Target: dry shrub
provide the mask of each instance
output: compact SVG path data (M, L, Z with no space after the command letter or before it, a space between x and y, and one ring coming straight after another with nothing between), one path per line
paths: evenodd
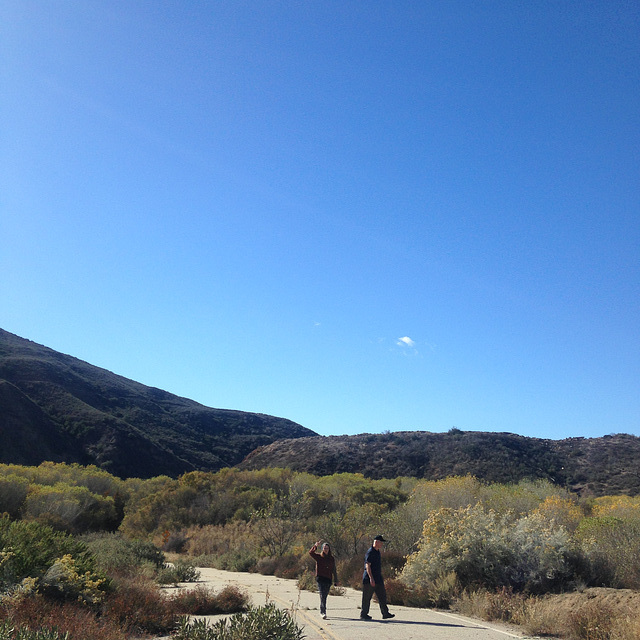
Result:
M455 571L436 576L434 580L417 585L408 586L401 578L385 580L385 584L389 601L393 604L422 608L431 607L448 609L457 598L460 592L460 588Z
M317 586L315 576L311 571L305 571L298 577L297 586L299 590L304 590L312 592L317 592Z
M485 604L484 619L490 621L496 621L511 622L519 624L526 618L526 602L530 599L521 594L514 594L512 590L504 587L493 593L486 592Z
M233 522L225 525L210 525L189 528L184 532L187 538L186 551L199 566L212 567L224 570L241 572L254 571L259 558L258 543L252 524L244 522Z
M613 637L613 632L616 625L616 613L609 604L594 599L586 602L583 606L569 612L566 618L566 625L569 637L581 640L611 640Z
M385 588L387 595L387 600L390 605L406 605L408 589L403 583L396 579L385 580Z
M553 606L554 598L536 597L531 597L525 601L525 606L522 619L519 623L528 634L539 636L544 636L559 635L561 626L558 622L563 619L561 614L555 606Z
M183 589L173 595L170 599L176 612L183 615L209 615L218 613L215 603L215 596L212 590L199 584L198 586L192 589Z
M489 608L489 592L483 589L475 591L465 590L457 600L453 608L458 612L464 615L481 619L485 619L486 612Z
M180 614L199 615L206 615L234 613L247 610L249 603L249 597L246 592L234 586L228 585L216 594L209 588L200 585L193 589L184 589L172 596L171 601L176 612Z
M170 532L163 540L161 547L163 552L178 553L183 553L185 549L188 539L183 531Z
M455 603L455 609L463 614L489 621L500 621L520 625L526 624L530 615L530 608L537 602L537 598L517 593L513 593L511 589L503 588L495 592L491 592L484 589L474 591L465 590ZM539 632L546 633L551 631L546 629Z
M281 578L294 579L304 573L305 569L305 563L297 556L288 554L283 556L262 558L256 565L256 571L263 575L274 575Z
M257 547L257 539L255 535L254 528L250 523L237 521L224 525L208 525L188 528L183 534L186 539L186 551L190 556L213 555L221 555L225 554L252 551Z
M120 582L115 592L108 597L103 606L104 613L118 623L124 629L131 632L148 632L152 633L168 631L174 627L177 617L171 600L164 597L157 585L147 580L141 579Z
M243 590L231 585L227 585L217 594L215 598L218 609L220 613L234 613L244 611L249 607L250 601L248 593Z
M337 570L340 581L343 585L360 590L362 589L362 581L364 566L364 557L354 556L343 560L339 560L337 563Z
M58 602L49 600L41 596L30 595L5 601L0 612L0 617L8 620L18 628L28 628L33 630L57 628L61 636L68 633L68 640L125 640L126 634L113 619L98 616L94 610L78 602Z
M638 640L640 637L640 616L636 616L630 615L624 619L618 620L616 627L615 636L616 640Z
M597 588L565 594L540 597L529 597L504 591L493 594L485 591L471 593L465 592L455 607L464 614L488 620L498 619L520 625L528 634L560 636L572 640L638 640L640 636L640 595L635 591Z

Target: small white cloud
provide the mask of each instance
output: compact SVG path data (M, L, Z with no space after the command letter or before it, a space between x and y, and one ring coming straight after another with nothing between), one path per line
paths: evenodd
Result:
M414 347L415 343L410 337L406 336L404 337L398 338L397 345L399 346L403 346Z

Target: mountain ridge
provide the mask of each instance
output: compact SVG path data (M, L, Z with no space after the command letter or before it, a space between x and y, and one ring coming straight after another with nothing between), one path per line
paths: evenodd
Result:
M0 462L37 466L42 461L94 464L120 477L176 476L189 471L216 471L224 467L256 469L278 466L322 476L337 473L359 473L372 478L392 478L406 476L435 480L455 475L473 475L487 482L517 482L525 478L550 480L583 495L640 494L640 438L623 433L596 438L540 439L505 433L451 430L447 433L413 431L347 436L322 436L290 420L259 413L210 408L196 402L126 378L0 329Z
M316 435L313 431L285 418L227 409L214 409L159 389L147 386L0 329L0 461L35 465L46 459L97 465L119 476L149 477L163 474L173 476L192 470L214 471L238 463L253 449L277 439Z
M406 476L437 480L452 476L472 475L487 482L516 483L523 479L547 479L582 495L640 494L640 438L626 434L617 434L596 438L571 438L560 440L533 438L510 433L477 432L452 429L448 434L416 431L381 434L361 434L352 436L306 437L294 440L281 440L261 447L250 453L238 466L244 469L256 469L268 467L286 467L296 471L319 475L338 473L358 473L376 479Z

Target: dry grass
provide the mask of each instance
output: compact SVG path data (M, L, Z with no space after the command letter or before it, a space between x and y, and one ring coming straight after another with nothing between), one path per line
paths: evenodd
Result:
M495 593L485 591L465 592L456 603L456 610L464 614L487 620L498 620L519 625L529 634L556 636L570 640L640 640L640 592L624 589L592 588L578 592L542 597L528 597L503 590Z
M83 604L70 602L57 602L49 600L41 596L26 596L13 599L5 604L0 612L0 618L8 621L18 629L28 629L35 630L56 628L61 636L68 633L68 640L125 640L127 636L123 629L113 620L107 617L101 617Z

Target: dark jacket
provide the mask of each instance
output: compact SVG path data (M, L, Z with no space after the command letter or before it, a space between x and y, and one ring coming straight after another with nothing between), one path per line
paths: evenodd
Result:
M336 584L338 581L335 559L331 553L326 556L319 554L315 551L316 547L315 546L310 549L309 554L316 562L316 577L323 578L330 581L333 580Z

